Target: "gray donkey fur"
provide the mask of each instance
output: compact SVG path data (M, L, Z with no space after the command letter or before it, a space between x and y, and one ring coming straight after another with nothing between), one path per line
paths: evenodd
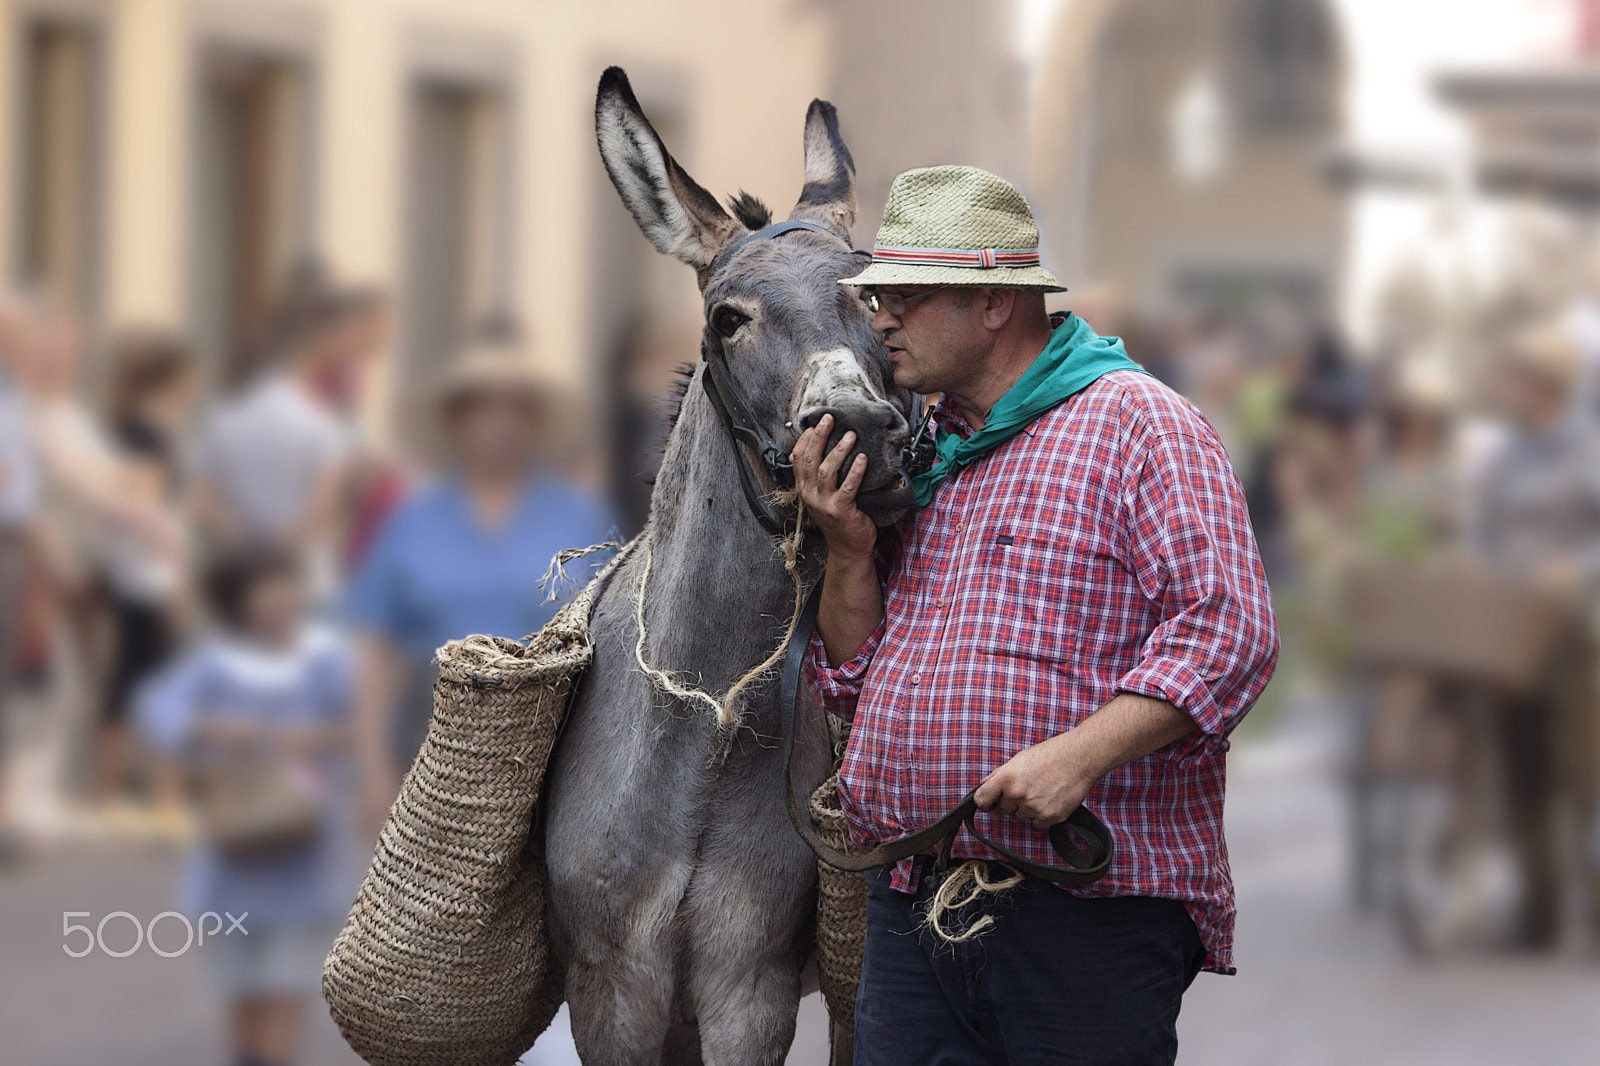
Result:
M587 1064L778 1064L792 1041L804 965L811 951L816 885L814 858L789 824L783 793L776 682L751 688L737 729L720 729L711 711L662 694L637 667L635 611L643 554L636 550L615 573L593 611L595 655L550 768L545 821L551 938L562 966L577 1048ZM764 207L742 195L731 216L670 158L619 70L613 67L601 80L595 111L599 149L618 192L653 245L697 270L709 330L716 329L738 387L772 438L788 448L796 435L786 424L811 425L825 408L856 429L869 462L868 490L896 483L910 397L894 389L882 345L859 298L836 281L862 267L847 241L855 213L854 168L831 105L814 100L805 119L805 187L791 217L829 227L751 243L719 260L718 253L763 223ZM769 654L784 633L796 592L772 537L757 524L738 486L739 452L699 383L703 364L690 382L665 450L647 530L653 562L644 608L648 663L717 696ZM796 757L799 782L820 782L832 756L820 711L806 712ZM808 581L816 577L820 542L804 565Z

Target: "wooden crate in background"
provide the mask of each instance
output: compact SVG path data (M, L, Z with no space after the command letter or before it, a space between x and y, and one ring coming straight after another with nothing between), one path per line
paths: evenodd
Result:
M1574 599L1563 597L1461 560L1418 566L1365 564L1353 572L1349 589L1356 655L1366 665L1414 670L1463 681L1491 684L1514 694L1537 691L1554 655L1558 654L1567 636L1577 632L1582 620Z

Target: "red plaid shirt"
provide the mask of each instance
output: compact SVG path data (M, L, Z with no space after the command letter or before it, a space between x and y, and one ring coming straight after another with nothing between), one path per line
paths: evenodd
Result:
M854 723L839 790L854 840L868 846L920 829L950 811L972 787L1017 752L1069 729L1123 691L1165 699L1192 717L1199 729L1176 744L1114 770L1092 788L1085 802L1112 830L1118 852L1109 874L1094 885L1068 890L1083 896L1147 895L1184 900L1207 950L1206 968L1231 973L1235 903L1222 826L1226 740L1273 673L1278 645L1275 617L1240 487L1215 432L1194 407L1151 376L1120 370L1099 379L939 488L933 502L884 535L885 620L852 660L831 669L819 636L811 644L811 689L825 707ZM1008 816L980 813L983 831L1034 862L1059 862L1042 831ZM963 831L954 854L974 858L996 857ZM894 887L914 891L918 866L908 859L895 871ZM971 431L947 402L932 417L955 432Z

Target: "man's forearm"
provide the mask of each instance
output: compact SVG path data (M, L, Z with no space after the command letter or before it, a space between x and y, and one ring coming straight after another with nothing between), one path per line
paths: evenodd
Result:
M873 633L884 616L883 595L872 556L842 556L830 556L826 571L817 624L831 665L837 667L852 658Z
M1187 736L1198 727L1187 714L1163 700L1122 692L1073 728L1019 752L988 777L976 792L978 807L1029 820L1042 829L1065 819L1082 801L1096 782L1113 770Z
M217 539L229 544L234 544L243 540L245 532L243 522L222 498L219 491L208 479L202 478L190 492L190 509L204 531Z
M1072 736L1076 762L1091 784L1118 767L1143 757L1189 735L1197 728L1191 717L1165 700L1125 692L1120 693L1065 734Z

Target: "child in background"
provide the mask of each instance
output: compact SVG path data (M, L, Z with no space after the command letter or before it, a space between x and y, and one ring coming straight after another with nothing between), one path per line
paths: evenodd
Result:
M247 932L206 939L203 949L217 984L228 997L236 1066L289 1066L297 1059L306 1001L317 994L321 963L352 900L359 880L349 823L347 731L352 672L347 647L332 631L307 621L304 584L292 558L276 551L252 551L230 556L209 569L203 586L218 631L150 682L137 698L138 723L151 744L200 787L194 806L201 832L187 877L184 906L193 919L207 911L243 916ZM252 794L236 786L271 780L273 784Z

